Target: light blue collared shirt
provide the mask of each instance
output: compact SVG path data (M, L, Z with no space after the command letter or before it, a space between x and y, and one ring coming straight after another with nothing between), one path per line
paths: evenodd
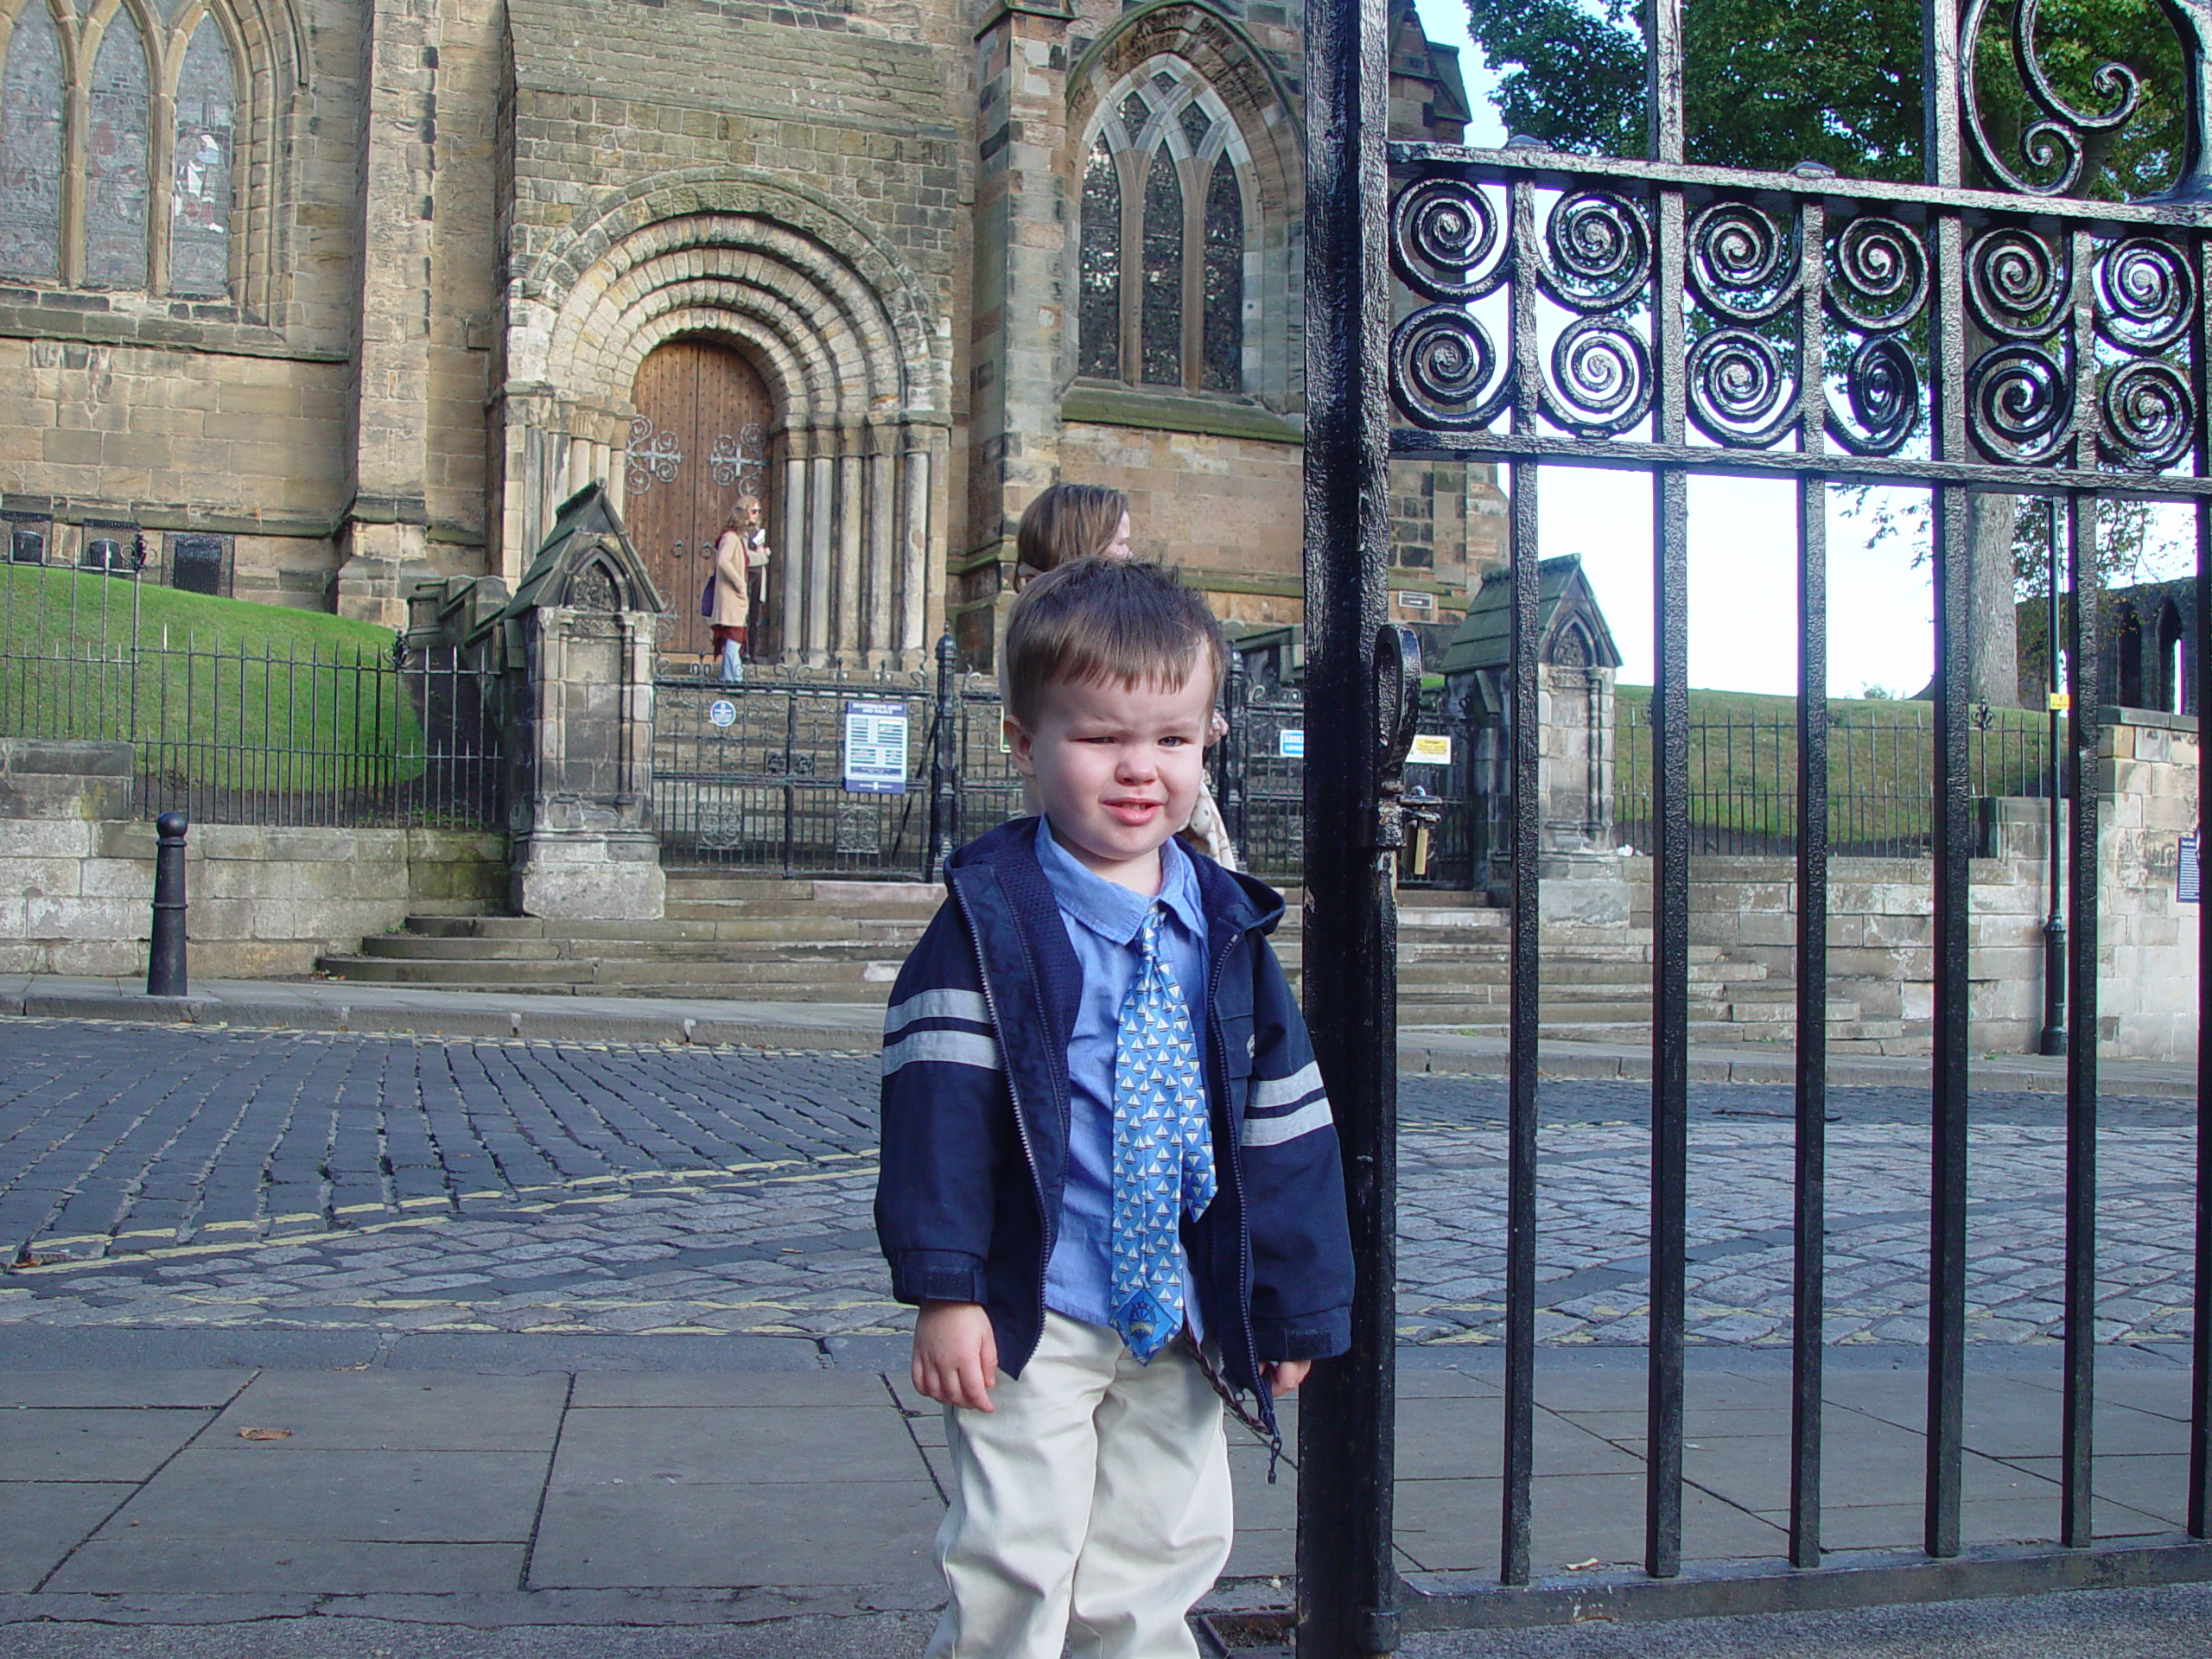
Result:
M1103 1326L1110 1319L1110 1233L1113 1092L1121 1007L1141 962L1136 939L1146 915L1156 903L1167 912L1160 934L1165 959L1184 992L1196 1031L1205 1031L1205 924L1193 864L1172 836L1161 848L1161 891L1150 899L1095 874L1059 845L1040 818L1036 845L1037 856L1055 897L1083 977L1083 988L1067 1054L1070 1086L1069 1158L1058 1234L1046 1268L1045 1304L1066 1317ZM1184 1269L1185 1308L1194 1332L1199 1330L1198 1312L1187 1262Z

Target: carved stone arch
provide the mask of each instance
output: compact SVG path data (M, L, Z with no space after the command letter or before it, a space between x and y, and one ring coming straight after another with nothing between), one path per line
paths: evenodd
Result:
M669 306L641 321L618 353L609 375L620 384L633 384L639 368L655 348L670 340L689 337L711 338L734 346L759 367L770 391L779 429L785 428L794 402L803 408L830 396L827 363L801 355L786 334L756 320L745 308L746 295L734 296L705 284L697 284L694 293L674 289L661 291ZM796 399L786 388L800 388L805 396Z
M771 518L781 527L770 577L771 632L791 657L813 665L913 665L942 611L943 523L932 522L950 399L949 348L910 270L877 237L812 191L738 175L706 171L662 175L596 201L556 239L524 259L509 289L501 415L499 550L507 569L539 539L559 499L596 479L620 502L633 385L648 355L666 342L690 335L733 345L762 375L774 413L770 440Z
M1228 118L1225 146L1243 200L1245 247L1244 378L1246 393L1280 410L1293 409L1301 385L1303 137L1294 103L1272 62L1236 20L1198 0L1154 0L1125 14L1083 54L1068 75L1067 145L1060 165L1079 195L1083 171L1102 130L1118 121L1118 104L1135 81L1166 60L1183 65L1201 83L1215 112ZM1068 293L1079 292L1079 253L1071 226L1065 282ZM1071 328L1061 365L1064 380L1077 370L1077 344ZM1188 150L1178 133L1166 139L1172 154ZM1209 137L1208 153L1224 140Z
M942 411L949 406L950 352L938 345L931 306L918 278L891 246L823 195L809 188L732 170L687 169L664 173L602 197L575 216L558 238L517 263L523 271L510 289L511 323L531 316L550 319L571 309L574 291L588 279L615 280L623 245L657 227L689 221L721 226L748 220L789 234L772 249L842 298L856 313L873 309L887 325L903 384L899 392L908 411Z
M779 353L812 365L805 387L792 386L794 410L814 420L863 418L881 409L906 412L906 381L883 312L845 284L791 260L787 235L755 221L703 225L696 220L644 231L613 249L605 266L578 284L555 324L543 366L519 362L520 378L543 378L556 385L620 384L622 365L644 355L635 338L670 309L715 304L753 319L780 342Z

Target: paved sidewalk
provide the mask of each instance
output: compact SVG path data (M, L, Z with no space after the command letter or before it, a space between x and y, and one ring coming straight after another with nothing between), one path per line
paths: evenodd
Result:
M943 1422L879 1343L824 1355L812 1344L645 1340L597 1347L550 1339L423 1338L310 1360L313 1338L14 1332L0 1351L0 1622L108 1616L197 1624L305 1616L480 1624L741 1624L805 1615L924 1614L940 1599L928 1543L943 1507ZM1643 1370L1636 1352L1546 1350L1540 1368L1535 1554L1536 1573L1593 1586L1639 1573ZM1400 1371L1400 1564L1417 1582L1496 1572L1501 1397L1491 1355L1439 1366L1434 1351L1409 1350ZM1707 1349L1692 1355L1685 1557L1772 1560L1784 1550L1788 1376L1778 1359ZM1837 1555L1916 1547L1924 1379L1908 1351L1837 1355L1829 1374L1824 1541ZM2048 1352L1995 1363L1978 1351L1967 1398L1965 1535L1969 1545L2048 1541L2057 1525L2058 1377ZM2127 1351L2107 1358L2101 1392L2096 1523L2100 1537L2169 1538L2178 1529L2185 1469L2186 1372L2174 1354ZM1217 1603L1227 1607L1281 1605L1292 1554L1295 1473L1267 1485L1264 1450L1241 1434L1232 1452L1241 1530Z
M140 982L119 979L0 975L0 1015L111 1020L318 1031L373 1032L628 1043L685 1043L836 1050L873 1049L880 1039L880 1005L490 994L331 982L195 981L192 996L149 998ZM1418 1074L1503 1076L1506 1039L1441 1026L1408 1026L1400 1030L1400 1068ZM1692 1081L1787 1084L1794 1081L1794 1058L1783 1044L1736 1044L1691 1048L1688 1070ZM1649 1046L1545 1041L1541 1067L1549 1077L1585 1078L1649 1078ZM2195 1068L2167 1063L2110 1060L2099 1066L2105 1089L2145 1096L2194 1098ZM2021 1055L1989 1055L1973 1064L1975 1086L2004 1090L2063 1090L2063 1059ZM1924 1084L1929 1074L1926 1058L1854 1055L1831 1058L1828 1079L1838 1084Z

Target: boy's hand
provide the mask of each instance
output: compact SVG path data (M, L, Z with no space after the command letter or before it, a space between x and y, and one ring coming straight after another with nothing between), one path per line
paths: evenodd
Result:
M988 1391L995 1385L996 1365L995 1341L987 1313L978 1303L934 1301L923 1303L916 1325L911 1373L915 1388L925 1396L943 1404L988 1412L994 1410Z
M1311 1360L1287 1360L1270 1363L1265 1369L1273 1397L1279 1398L1294 1391L1306 1377L1312 1367Z

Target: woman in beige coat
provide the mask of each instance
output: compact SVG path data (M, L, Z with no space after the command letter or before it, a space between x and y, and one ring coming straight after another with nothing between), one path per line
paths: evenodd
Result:
M765 537L760 527L760 512L756 498L741 497L715 547L713 554L715 584L709 618L712 637L720 652L720 680L729 684L741 682L751 598L750 570L768 560Z

